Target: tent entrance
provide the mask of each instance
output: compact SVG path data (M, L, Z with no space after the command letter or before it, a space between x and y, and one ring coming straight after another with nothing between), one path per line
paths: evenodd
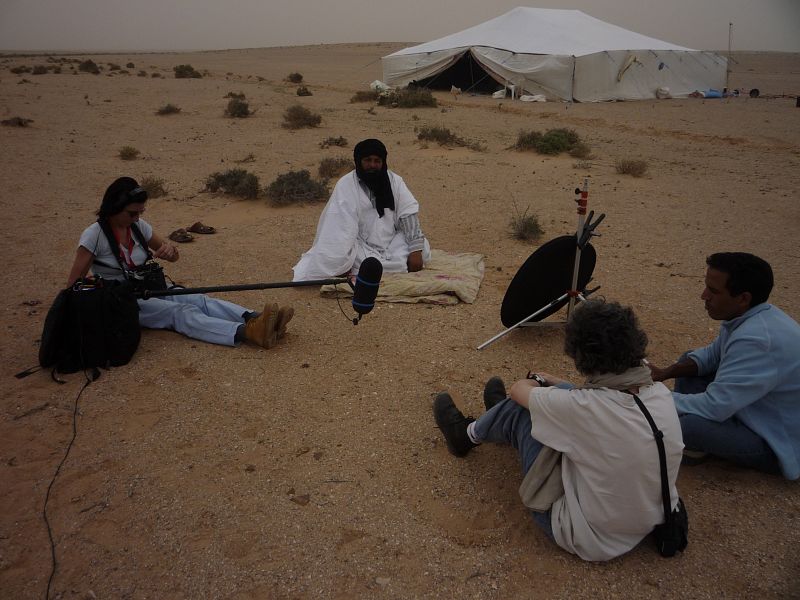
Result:
M417 86L434 90L450 90L452 85L459 88L465 93L473 93L490 94L503 87L486 71L484 67L473 58L471 52L467 50L449 67L443 71L432 76L415 82Z

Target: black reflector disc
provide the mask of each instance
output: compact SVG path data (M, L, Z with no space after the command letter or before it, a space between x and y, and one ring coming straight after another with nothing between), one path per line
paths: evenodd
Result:
M501 320L504 326L511 327L558 298L571 288L576 248L575 235L566 235L554 239L539 247L525 262L515 275L506 292L501 309ZM587 244L582 252L577 285L577 290L583 290L590 281L596 262L596 252L591 244ZM569 299L565 299L531 320L539 321L556 312L567 303Z

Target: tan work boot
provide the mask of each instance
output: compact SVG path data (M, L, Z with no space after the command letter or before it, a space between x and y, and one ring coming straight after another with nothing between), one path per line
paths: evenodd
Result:
M246 322L244 336L246 341L262 347L268 349L272 348L277 342L277 335L278 305L267 303L264 307L262 312L258 317L250 319Z
M294 314L294 309L290 307L281 307L278 311L277 321L276 326L277 338L281 339L285 337L287 330L286 330L288 322L291 320Z

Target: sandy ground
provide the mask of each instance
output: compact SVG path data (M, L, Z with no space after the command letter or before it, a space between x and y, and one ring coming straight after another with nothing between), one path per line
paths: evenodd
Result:
M481 352L475 346L500 331L499 306L512 275L537 245L513 240L508 227L511 215L529 208L545 227L543 241L575 231L574 188L590 178L590 208L605 214L594 279L605 296L634 306L651 339L650 358L660 364L713 339L719 326L707 317L700 299L706 254L722 250L752 251L771 261L778 281L771 300L800 319L797 185L800 162L800 111L793 98L652 101L602 104L529 104L439 93L440 108L407 110L348 103L351 96L380 76L379 58L402 44L318 46L201 53L94 56L104 74L13 75L10 66L46 64L41 57L0 57L0 118L33 118L30 128L1 127L0 203L5 221L0 250L10 283L2 288L2 404L0 408L0 597L42 598L52 562L42 508L46 491L72 434L72 410L84 376L76 374L57 386L44 371L19 381L12 374L35 363L44 313L66 277L80 232L91 222L104 188L118 175L164 177L169 196L149 202L146 218L163 234L200 220L220 231L181 246L182 259L167 271L187 286L288 280L297 257L310 245L322 204L283 208L202 192L211 172L243 165L267 184L287 170L316 169L323 157L349 156L356 141L377 136L389 146L389 162L419 198L424 229L435 248L484 253L487 272L476 303L451 307L383 304L354 328L316 289L237 292L224 297L256 309L268 300L293 305L297 312L286 341L273 350L216 347L163 331L147 331L131 364L106 372L80 396L77 440L53 488L48 509L59 562L52 590L60 598L333 598L800 597L800 491L795 483L713 462L682 470L678 485L690 512L691 545L681 558L662 560L649 544L606 564L587 564L551 545L530 520L516 494L521 475L512 449L486 446L461 461L449 456L430 415L431 394L448 388L468 413L480 414L482 385L491 374L514 380L531 367L578 379L562 350L562 330L550 327L515 332ZM800 61L797 55L738 55L730 83L774 95L800 93ZM574 128L593 148L591 164L509 150L519 129ZM434 124L486 145L486 152L419 145L414 128ZM323 115L321 127L290 132L280 126L283 110L298 102ZM256 115L239 121L224 117L225 94L244 91ZM624 158L644 158L650 171L640 179L615 173L614 162ZM210 74L202 79L173 79L172 67L185 62ZM299 99L284 76L301 72L314 96ZM136 63L131 75L108 75L107 63ZM116 154L126 144L141 150L140 159L123 163ZM346 136L348 148L319 149L328 136ZM167 102L181 106L181 114L165 117L153 114ZM165 77L135 77L139 69ZM252 152L255 162L235 164Z

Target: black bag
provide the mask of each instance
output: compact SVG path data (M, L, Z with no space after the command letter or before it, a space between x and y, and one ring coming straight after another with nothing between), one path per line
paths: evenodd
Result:
M670 511L670 499L666 460L666 454L663 441L663 434L657 427L649 412L636 394L631 394L639 408L648 422L655 438L659 456L662 501L665 518L663 523L655 527L652 533L659 553L664 557L673 557L678 551L682 551L688 546L688 515L683 502L680 498L675 509Z
M95 278L78 281L74 286L60 291L46 316L39 351L39 364L45 368L54 367L54 372L71 373L88 368L127 365L138 347L141 333L138 318L139 307L130 285L124 282Z
M682 499L679 498L678 505L672 512L664 523L656 526L653 531L656 546L660 554L665 557L672 557L679 551L683 551L686 547L688 543L688 515L685 509Z

